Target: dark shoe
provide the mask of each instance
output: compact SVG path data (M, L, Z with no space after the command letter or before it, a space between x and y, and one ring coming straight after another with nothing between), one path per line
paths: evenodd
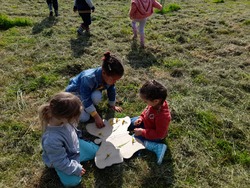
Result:
M55 11L55 16L58 17L59 16L58 11Z
M53 16L53 12L51 10L49 16L52 17Z
M77 32L79 35L83 35L83 28L80 26L77 30Z

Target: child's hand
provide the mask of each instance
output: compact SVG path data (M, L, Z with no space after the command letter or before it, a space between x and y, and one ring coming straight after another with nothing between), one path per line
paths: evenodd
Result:
M139 136L142 135L143 129L141 128L135 128L134 131L135 136Z
M142 122L142 121L139 117L134 123L135 126L137 126L141 124Z
M96 114L94 117L96 125L98 128L101 128L105 126L102 119L99 115L100 114Z
M81 175L80 173L81 176L85 174L86 172L86 171L82 166Z
M92 12L96 11L95 10L95 7L94 6L91 8Z
M122 112L123 108L122 110L122 107L116 106L110 106L109 104L109 108L110 108L115 111L118 112Z

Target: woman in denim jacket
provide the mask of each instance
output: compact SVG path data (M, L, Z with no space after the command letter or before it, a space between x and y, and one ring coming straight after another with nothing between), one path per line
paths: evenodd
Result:
M82 71L82 72L70 80L70 82L66 89L67 92L72 92L79 97L83 104L84 108L81 114L80 119L81 122L85 122L89 120L91 115L95 120L96 125L99 129L104 126L102 119L96 110L95 106L101 101L102 97L102 91L107 89L107 94L109 102L109 107L117 112L121 112L122 108L118 106L115 106L116 98L116 92L115 85L116 81L122 77L124 73L124 69L122 64L120 60L118 60L115 56L110 54L110 52L105 52L103 59L102 67L99 67Z

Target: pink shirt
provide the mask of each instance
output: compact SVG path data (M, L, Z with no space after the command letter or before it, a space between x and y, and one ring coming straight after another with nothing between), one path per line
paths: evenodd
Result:
M160 10L162 9L162 6L158 1L154 0L131 0L131 7L129 13L130 17L132 20L139 19L143 19L148 17L152 15L153 13L153 8L156 8Z

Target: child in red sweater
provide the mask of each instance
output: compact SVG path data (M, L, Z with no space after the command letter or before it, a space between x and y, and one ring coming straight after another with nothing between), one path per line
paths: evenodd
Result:
M167 93L167 89L161 84L154 80L152 81L147 81L141 88L139 92L142 100L147 103L147 107L144 110L139 117L131 118L131 124L128 129L129 131L133 131L135 136L143 141L146 148L151 151L155 152L157 156L157 163L161 165L167 146L161 142L167 137L169 124L171 119L171 116L167 101L166 102Z
M136 39L137 37L137 28L136 24L138 21L139 25L140 41L141 47L145 48L144 47L144 30L147 19L147 18L153 14L153 8L156 8L160 10L162 9L162 6L158 1L154 0L131 0L131 5L129 13L130 18L132 21L133 34L134 33L133 39Z

